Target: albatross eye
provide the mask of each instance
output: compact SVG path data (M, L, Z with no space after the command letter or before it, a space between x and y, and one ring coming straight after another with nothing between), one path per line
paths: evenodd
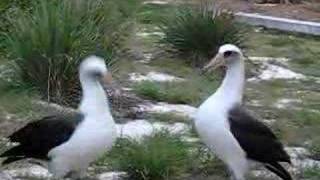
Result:
M104 75L99 71L94 71L91 73L92 77L96 78L100 78Z
M223 55L224 57L225 58L231 57L230 56L234 53L231 51L226 51L226 53L225 51Z

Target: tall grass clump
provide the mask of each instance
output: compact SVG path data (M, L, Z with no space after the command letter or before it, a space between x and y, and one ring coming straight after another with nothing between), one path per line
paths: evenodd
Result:
M107 154L106 158L99 162L102 163L105 161L109 163L111 162L112 167L116 170L124 171L128 173L129 179L138 180L153 180L174 179L184 173L187 169L189 158L188 152L187 145L177 137L165 131L163 132L158 132L150 136L146 137L140 141L129 139L120 139L117 144L110 153Z
M7 18L10 17L14 17L18 14L15 13L19 10L28 11L30 11L32 7L32 0L1 0L0 3L0 26L0 32L7 32L9 29L9 23Z
M73 102L66 102L65 99L78 99L79 93L79 86L77 72L79 61L90 54L97 54L104 57L109 63L122 46L121 42L129 33L131 22L135 9L134 7L138 5L137 1L96 0L43 0L34 2L32 12L28 12L20 11L18 16L9 20L13 27L9 32L5 34L5 47L10 59L14 60L15 67L22 83L31 85L39 91L42 97L45 97L49 101L68 105Z
M161 28L165 35L161 42L170 45L173 51L177 52L188 60L193 65L197 66L201 65L213 56L217 51L219 46L226 43L230 43L242 46L243 39L245 34L241 25L240 25L234 21L234 17L232 13L220 11L214 3L208 3L208 1L202 1L198 8L190 7L182 7L177 9L175 16L164 19L159 27Z
M4 54L5 54L3 50L4 48L4 33L6 33L10 31L11 28L12 30L12 26L8 20L10 18L15 18L17 15L17 11L21 10L26 11L30 11L31 9L31 4L30 6L32 0L1 0L0 3L0 55L4 56Z

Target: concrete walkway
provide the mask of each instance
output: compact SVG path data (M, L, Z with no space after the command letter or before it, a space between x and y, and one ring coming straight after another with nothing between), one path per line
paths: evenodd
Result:
M293 32L303 33L313 35L320 35L320 23L308 21L304 21L291 19L268 16L258 14L239 12L235 14L236 18L236 20L240 22L245 23L252 25L265 26L263 27Z

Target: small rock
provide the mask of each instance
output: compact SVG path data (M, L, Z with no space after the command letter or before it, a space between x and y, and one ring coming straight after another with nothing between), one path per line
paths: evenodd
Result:
M174 114L190 118L191 119L193 119L195 113L197 109L198 108L193 107L193 106L177 104L170 104L161 102L161 103L154 104L150 103L146 104L142 104L138 106L140 112L159 113L174 113Z
M249 78L248 81L257 81L261 80L282 79L298 79L298 80L302 79L306 79L307 78L303 74L297 73L283 66L287 66L290 59L283 57L276 58L272 57L250 57L247 59L250 59L254 64L259 65L261 70L258 76L257 77Z
M263 120L262 120L265 124L270 125L274 124L276 121L275 119L265 119Z
M289 168L291 169L290 170L294 172L298 171L302 169L317 167L320 167L320 162L309 158L310 154L310 152L306 149L302 147L288 147L284 149L287 151L291 158L291 160L294 166Z
M120 137L124 137L131 138L139 140L143 138L144 136L151 135L153 131L153 128L151 123L145 120L134 120L136 121L132 121L125 124L119 124L117 125L117 129L118 133L117 133Z
M253 30L258 33L263 31L265 29L262 27L258 27Z
M169 131L172 134L184 134L188 132L189 130L189 126L187 124L183 123L178 123L170 124L159 122L155 122L157 123L153 123L154 130L158 131L165 130Z
M252 173L251 174L255 177L262 178L273 179L277 179L277 176L270 172L271 171L263 170L254 170L250 172Z
M168 4L168 2L167 1L153 0L151 1L146 1L142 4L149 4L162 5Z
M6 170L4 172L13 177L21 177L38 178L50 178L52 176L47 169L41 166L37 165L30 165L30 167L24 167L16 169Z
M163 37L164 35L164 33L162 32L138 32L136 35L140 37L145 37L154 36L158 36Z
M188 137L184 136L183 138L182 136L182 140L188 143L197 143L201 141L199 138L192 137Z
M127 173L123 172L105 172L107 173L103 173L97 176L97 179L100 180L120 180L124 179L127 175Z
M265 64L266 67L258 77L263 80L278 79L305 79L305 76L299 73L297 73L283 67L282 67L275 65L269 64Z
M158 131L167 130L169 133L174 134L182 134L187 133L190 129L188 125L183 123L177 123L171 124L160 122L151 123L146 120L134 120L136 121L131 121L125 124L118 124L117 127L118 135L121 137L125 137L135 139L140 141L143 137L153 135L151 134Z
M290 99L282 98L284 99L280 99L273 105L276 107L280 109L288 108L288 107L292 106L293 103L299 103L302 101L298 99Z
M167 74L163 73L155 72L150 72L146 75L143 75L139 73L133 73L129 74L129 80L132 81L138 82L145 81L149 81L164 82L181 81L185 80L184 79Z
M130 51L130 57L135 60L140 60L145 58L144 55L144 53L139 51Z
M289 157L296 158L304 158L310 155L310 153L306 148L300 147L287 147L285 148L286 152L291 156Z
M247 58L251 60L251 61L258 62L275 62L273 61L277 62L280 62L285 64L290 61L290 59L285 57L258 57L252 56Z
M260 101L259 100L255 100L253 99L248 102L249 105L257 107L261 107L262 105Z
M126 91L132 91L132 88L124 87L122 87L121 90Z
M0 172L0 180L13 180L13 179L9 174L2 172Z
M151 53L144 53L143 56L144 58L141 60L140 61L141 63L145 63L145 64L150 62L153 56L153 54Z

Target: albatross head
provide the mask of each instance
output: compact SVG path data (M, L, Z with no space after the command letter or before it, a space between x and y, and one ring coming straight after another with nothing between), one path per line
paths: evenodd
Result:
M84 81L86 81L97 82L95 81L101 82L104 84L110 84L112 80L111 74L108 70L104 60L102 58L95 56L90 56L81 62L79 70L80 80L83 84Z
M215 69L221 66L229 66L235 62L238 61L240 61L243 55L242 54L241 49L236 46L232 44L225 44L220 47L218 52L216 56L202 69L205 71L207 71L211 69Z

